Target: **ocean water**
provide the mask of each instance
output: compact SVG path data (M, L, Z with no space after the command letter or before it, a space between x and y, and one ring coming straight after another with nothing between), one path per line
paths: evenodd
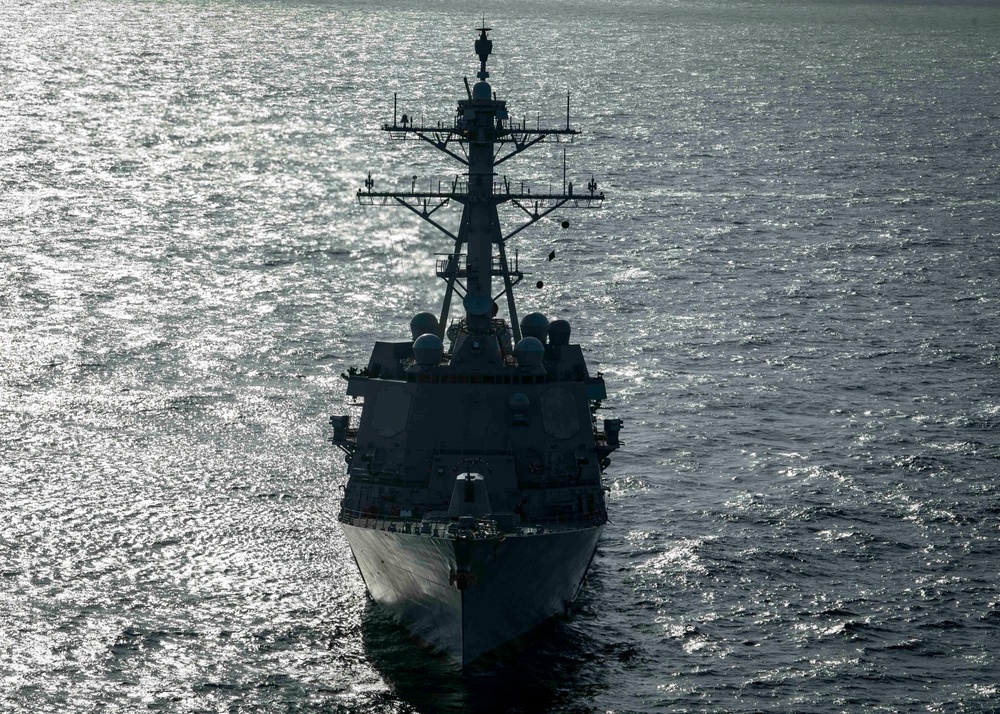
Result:
M7 712L1000 712L1000 203L1000 10L993 3L733 0L503 2L487 8L455 2L0 1L0 710ZM550 624L521 655L463 679L417 648L369 602L336 519L344 462L328 442L327 414L342 411L345 367L364 363L373 340L404 338L411 314L440 304L433 257L450 245L403 210L360 208L353 197L370 170L380 188L450 178L455 169L425 146L392 143L379 130L398 94L400 111L447 122L476 67L472 29L484 16L493 29L492 85L518 118L563 123L568 91L573 122L586 131L567 151L569 177L582 187L592 175L609 197L602 210L566 212L515 239L522 268L531 272L519 304L570 320L591 364L609 383L608 415L625 419L624 442L608 473L611 520L575 611ZM549 145L503 166L512 181L560 186L563 145Z

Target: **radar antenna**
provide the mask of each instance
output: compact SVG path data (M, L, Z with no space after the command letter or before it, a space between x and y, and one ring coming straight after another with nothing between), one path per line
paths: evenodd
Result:
M486 63L488 58L492 51L493 42L488 38L487 34L492 29L485 26L485 18L482 25L476 29L481 33L475 44L475 50L480 59L481 65L480 71L477 75L478 78L484 81L490 76L486 69Z

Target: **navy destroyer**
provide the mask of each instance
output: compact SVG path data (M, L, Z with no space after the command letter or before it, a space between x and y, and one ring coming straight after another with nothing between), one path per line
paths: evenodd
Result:
M604 200L592 177L583 192L566 182L564 154L562 191L530 192L498 174L496 167L542 141L568 141L581 132L570 127L568 95L566 125L547 128L514 118L487 81L492 42L484 23L474 44L480 61L477 84L467 82L453 120L426 126L394 108L393 122L381 127L392 140L421 139L463 166L460 176L422 191L415 179L404 191L377 191L371 173L356 196L362 205L404 206L452 240L454 247L437 262L437 276L446 283L439 315L423 311L410 320L411 340L376 343L367 366L344 372L353 413L331 417L334 444L344 452L348 471L339 518L369 593L419 639L464 667L566 610L579 591L607 519L602 475L619 443L620 419L597 419L606 390L602 374L590 375L580 346L571 342L570 323L535 312L518 319L513 289L525 278L516 255L511 261L508 240L561 207L596 207ZM446 227L436 212L453 201L463 208L457 232ZM511 206L520 219L503 230L498 209ZM464 313L449 321L452 302L460 299Z

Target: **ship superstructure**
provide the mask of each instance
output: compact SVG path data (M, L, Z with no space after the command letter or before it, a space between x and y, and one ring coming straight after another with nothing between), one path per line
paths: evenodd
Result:
M603 376L589 374L580 345L571 343L570 323L531 313L518 320L513 288L524 278L517 261L510 262L506 243L523 229L563 206L596 207L604 200L593 179L581 193L565 182L562 192L531 193L498 179L497 166L542 141L568 141L580 132L570 127L568 98L566 127L544 128L513 120L489 83L490 28L482 26L474 46L480 60L477 84L467 87L453 120L436 126L421 126L404 114L381 128L393 139L421 139L464 166L464 176L428 190L377 191L370 173L358 195L360 204L405 206L454 241L453 249L438 261L437 274L446 284L440 314L418 313L410 322L411 340L376 343L367 367L346 372L348 396L361 406L360 416L332 416L333 442L344 452L349 470L339 517L369 593L416 636L464 666L564 611L578 593L607 519L602 475L619 443L620 420L596 418L606 393ZM463 206L457 234L438 222L437 211L452 201ZM525 220L505 234L497 209L504 203L521 209ZM459 297L464 313L449 323L452 302ZM503 303L510 322L498 315Z

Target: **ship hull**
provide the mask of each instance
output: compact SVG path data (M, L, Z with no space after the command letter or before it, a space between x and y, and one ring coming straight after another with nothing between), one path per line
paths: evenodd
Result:
M372 600L386 608L418 638L463 667L529 631L551 617L563 613L576 596L595 551L602 526L527 535L509 535L502 539L446 538L379 530L343 523L344 530Z

